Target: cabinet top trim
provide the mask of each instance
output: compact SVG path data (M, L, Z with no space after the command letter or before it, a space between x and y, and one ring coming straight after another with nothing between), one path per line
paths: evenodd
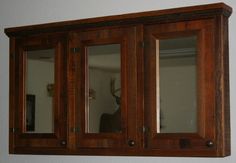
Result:
M101 17L85 19L59 22L35 25L17 27L7 28L5 30L6 35L10 37L18 37L36 34L40 33L63 32L84 28L99 27L105 26L122 25L128 25L144 23L161 22L173 22L186 20L190 19L194 19L214 17L217 15L223 15L227 17L231 15L232 11L231 7L223 3L215 3L213 4L201 5L197 6L185 7L170 9L153 11L136 13L127 14L110 16Z

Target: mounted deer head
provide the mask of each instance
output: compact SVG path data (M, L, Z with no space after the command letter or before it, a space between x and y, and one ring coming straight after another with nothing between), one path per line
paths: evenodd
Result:
M110 90L112 95L116 100L116 102L119 106L120 104L121 97L120 99L120 97L116 95L117 92L121 90L121 88L117 88L116 90L115 85L116 79L115 78L111 78L110 85Z

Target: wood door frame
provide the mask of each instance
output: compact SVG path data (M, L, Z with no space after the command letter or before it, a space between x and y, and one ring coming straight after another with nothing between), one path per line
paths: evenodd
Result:
M158 151L181 151L185 151L187 149L190 151L200 151L204 154L204 150L208 153L214 154L216 150L216 146L208 148L205 144L210 140L216 143L215 108L215 93L214 89L216 84L214 71L215 67L214 50L213 48L215 43L214 40L214 19L210 19L208 20L199 20L164 24L150 25L145 27L145 38L149 45L146 47L145 54L146 58L145 65L145 78L146 80L145 85L146 89L145 98L146 118L145 122L150 130L146 134L148 141L147 148ZM156 104L155 81L159 79L153 75L156 66L155 59L155 46L153 40L161 38L168 38L188 36L190 35L196 35L198 40L197 45L198 49L197 56L197 92L198 116L197 120L198 124L198 133L163 133L157 134L155 129L156 127L156 120L155 113ZM188 147L181 147L181 142L183 141L188 142Z
M136 110L137 106L136 103L126 101L132 100L137 101L137 88L135 87L137 84L137 73L136 69L137 63L137 58L135 53L127 48L136 48L136 42L135 27L114 27L112 28L108 28L96 29L85 31L78 32L78 39L81 41L77 41L81 52L78 56L79 59L77 61L79 62L77 67L82 67L82 70L76 76L80 76L80 81L77 77L77 82L80 87L77 91L77 97L80 97L76 106L76 115L78 115L76 124L80 124L80 131L78 134L78 147L83 148L121 148L128 147L127 142L130 139L135 139L137 142L137 135L133 129L128 129L132 126L137 126L135 119L128 119L128 114L133 113L134 116L137 115ZM122 133L86 133L85 124L85 120L83 116L86 113L84 109L86 108L86 94L81 97L81 93L86 92L86 74L87 68L86 55L85 50L87 46L92 45L113 44L118 42L121 46L121 77L122 97L121 108L123 108L121 112L122 128ZM89 144L89 142L98 142L93 144ZM132 91L127 91L129 86ZM79 107L80 108L80 112L77 111ZM79 102L82 105L78 105ZM129 105L130 109L128 110ZM109 35L106 34L109 33Z
M66 89L63 87L67 82L65 77L66 73L66 69L61 68L66 66L65 52L66 46L65 34L48 34L46 35L42 35L30 37L25 39L19 38L15 39L15 44L17 44L14 50L15 51L14 56L10 60L11 64L10 67L10 71L15 71L10 76L10 78L14 78L16 82L11 82L10 86L12 93L10 96L10 103L12 103L11 107L14 107L14 115L11 115L18 118L12 121L11 124L14 131L14 136L10 139L14 139L11 145L10 151L16 153L19 151L29 151L33 152L34 150L41 151L39 150L45 151L45 149L52 147L56 149L65 148L67 139L66 132L66 126L67 118L63 116L66 115ZM25 85L26 55L26 51L31 50L39 50L50 49L55 48L55 59L54 70L55 80L54 78L55 86L55 95L53 105L53 111L54 115L53 119L54 131L53 133L25 133L25 104L26 100L25 95ZM61 144L61 141L65 141L65 144Z

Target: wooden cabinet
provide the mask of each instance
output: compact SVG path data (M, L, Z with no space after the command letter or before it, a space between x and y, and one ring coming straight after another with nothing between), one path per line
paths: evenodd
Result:
M107 28L72 33L72 44L80 49L76 56L75 63L77 66L77 71L75 71L76 80L75 81L75 98L77 99L75 102L76 118L76 128L79 128L80 132L79 131L76 137L77 143L76 142L78 148L123 148L127 147L127 140L131 140L137 141L137 134L135 130L137 123L137 115L136 111L137 105L137 57L134 49L136 48L136 27L129 26L131 27L121 27ZM120 103L116 111L111 103L110 105L108 98L112 98L112 90L109 90L112 78L118 80L117 88L121 90L119 96ZM91 63L95 59L99 60L100 59L107 59L114 65L110 65L104 60L100 63L104 66L97 65L97 63ZM89 99L89 89L91 94L91 88L96 92L94 99ZM94 53L91 48L97 48L94 50L99 51L98 48L102 48L102 54ZM112 114L116 114L113 118L115 122L109 121L109 115L112 116ZM102 127L102 125L106 125L106 123L117 124L116 126L107 126ZM110 53L104 50L112 48L114 52ZM107 103L105 105L100 103L98 101ZM94 109L96 109L98 113L94 113ZM101 89L98 88L98 82ZM119 64L117 68L115 64ZM106 80L102 80L102 78L106 78ZM103 120L105 124L101 124ZM95 80L94 83L90 80ZM105 82L105 85L100 82ZM106 98L101 97L106 95ZM94 123L91 121L98 121ZM101 128L98 131L97 128ZM105 107L110 107L106 109ZM107 111L107 109L112 111Z
M145 107L148 108L145 114L146 118L145 122L149 129L147 136L147 147L159 151L172 151L174 154L176 151L188 149L188 151L194 151L198 154L206 155L213 154L217 148L216 144L221 143L216 140L216 124L217 118L215 113L217 92L215 91L217 81L215 69L218 64L216 58L214 34L215 23L213 19L209 20L193 20L189 21L145 26L144 33L145 40L151 46L146 48L144 53L147 58L145 64L145 91ZM166 43L168 46L170 53L166 49ZM182 45L181 40L186 40ZM169 83L166 87L164 82ZM173 53L170 50L175 48ZM162 124L161 128L157 125ZM167 120L165 119L171 119L171 122ZM174 42L177 38L178 42ZM178 127L180 122L182 125ZM172 89L166 88L167 86ZM157 74L155 77L153 74ZM160 101L154 99L160 99Z
M66 100L67 90L65 86L67 82L64 78L66 78L67 55L66 54L66 35L60 34L45 34L47 35L33 36L13 39L14 43L11 45L15 52L11 54L10 62L11 72L10 79L11 83L10 92L10 105L11 110L10 117L11 125L15 127L10 128L10 135L13 139L9 142L14 146L15 151L21 151L21 148L32 148L36 150L46 148L50 149L51 148L60 149L66 147L67 135L67 128L66 124L67 120L66 114L67 104ZM47 85L49 81L52 81L54 89L52 97L46 96L47 99L43 99L47 89ZM47 54L44 56L38 56L42 53ZM36 110L36 106L41 109ZM43 61L47 58L47 62ZM40 120L40 124L36 122Z
M5 29L5 33L10 37L10 110L9 141L10 153L35 154L72 154L95 155L178 156L230 156L229 90L228 49L228 18L233 10L228 6L222 3L214 4L115 16L88 19Z

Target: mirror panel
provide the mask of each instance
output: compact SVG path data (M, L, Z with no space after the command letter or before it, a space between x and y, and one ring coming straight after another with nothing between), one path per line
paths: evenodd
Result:
M157 51L157 71L159 78L157 92L159 92L157 108L158 109L157 114L157 133L196 133L197 131L197 76L196 60L197 46L197 36L190 36L188 37L183 37L167 39L161 39L156 41Z
M53 133L54 131L53 105L54 105L54 65L55 49L46 49L44 50L34 50L26 51L25 55L25 97L25 124L25 133Z
M121 110L120 106L121 88L121 82L120 75L121 69L120 48L120 44L109 44L105 45L99 45L89 46L86 48L88 63L88 82L87 92L88 92L87 118L86 123L87 127L87 133L114 133L121 132Z

